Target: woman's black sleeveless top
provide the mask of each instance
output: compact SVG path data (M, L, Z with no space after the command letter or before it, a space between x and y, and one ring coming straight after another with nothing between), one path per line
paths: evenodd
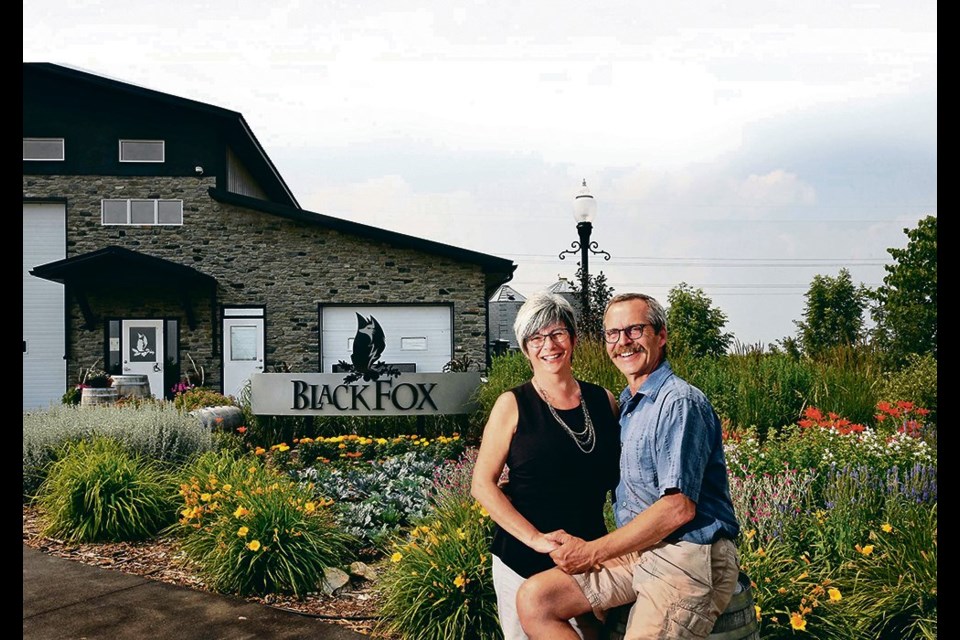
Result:
M509 481L503 488L515 508L541 532L546 533L559 529L587 540L595 539L607 533L603 513L607 492L615 488L619 478L619 422L612 409L606 392L602 387L580 381L581 391L596 432L596 443L591 453L584 453L553 416L530 381L513 389L519 408L518 424L509 449L506 463L509 469ZM506 565L525 578L555 566L549 555L534 551L496 525L491 549ZM584 411L579 407L555 411L575 433L584 431Z

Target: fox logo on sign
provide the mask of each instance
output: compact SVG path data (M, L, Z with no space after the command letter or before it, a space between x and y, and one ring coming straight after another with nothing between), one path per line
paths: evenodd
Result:
M386 346L385 334L381 326L374 316L365 317L356 312L357 320L357 331L353 340L351 359L350 363L340 359L339 364L342 370L350 372L344 378L344 383L350 383L362 378L365 381L376 381L382 376L396 377L400 375L400 371L379 360Z

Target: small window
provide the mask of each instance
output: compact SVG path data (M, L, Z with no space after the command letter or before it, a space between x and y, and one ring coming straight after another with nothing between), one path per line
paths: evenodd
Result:
M103 199L101 203L102 225L145 225L178 226L183 224L183 200L135 199Z
M401 337L401 350L427 351L427 337Z
M162 140L120 140L120 162L143 162L162 163L165 159L165 142Z
M64 152L64 138L23 138L23 161L63 161L65 157Z

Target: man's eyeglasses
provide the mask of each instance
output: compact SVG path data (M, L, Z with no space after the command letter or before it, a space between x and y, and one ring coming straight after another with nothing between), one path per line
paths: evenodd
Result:
M534 334L526 339L526 345L535 349L539 349L544 345L547 338L550 338L555 345L562 345L566 343L570 336L569 330L565 329L558 329L547 334Z
M621 328L612 328L606 329L602 332L605 341L609 343L617 343L621 337L621 333L625 334L632 340L637 340L641 338L647 324L636 324Z

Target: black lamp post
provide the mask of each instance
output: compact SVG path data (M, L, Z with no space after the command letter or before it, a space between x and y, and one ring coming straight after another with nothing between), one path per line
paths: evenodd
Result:
M602 255L608 262L611 257L609 253L598 249L598 243L589 241L592 230L592 220L595 215L597 206L595 201L588 189L584 178L580 192L575 196L574 209L574 216L576 221L579 240L571 243L571 249L560 252L559 257L563 261L567 255L576 255L579 249L581 260L581 303L583 316L582 321L586 323L590 315L589 268L589 254Z

